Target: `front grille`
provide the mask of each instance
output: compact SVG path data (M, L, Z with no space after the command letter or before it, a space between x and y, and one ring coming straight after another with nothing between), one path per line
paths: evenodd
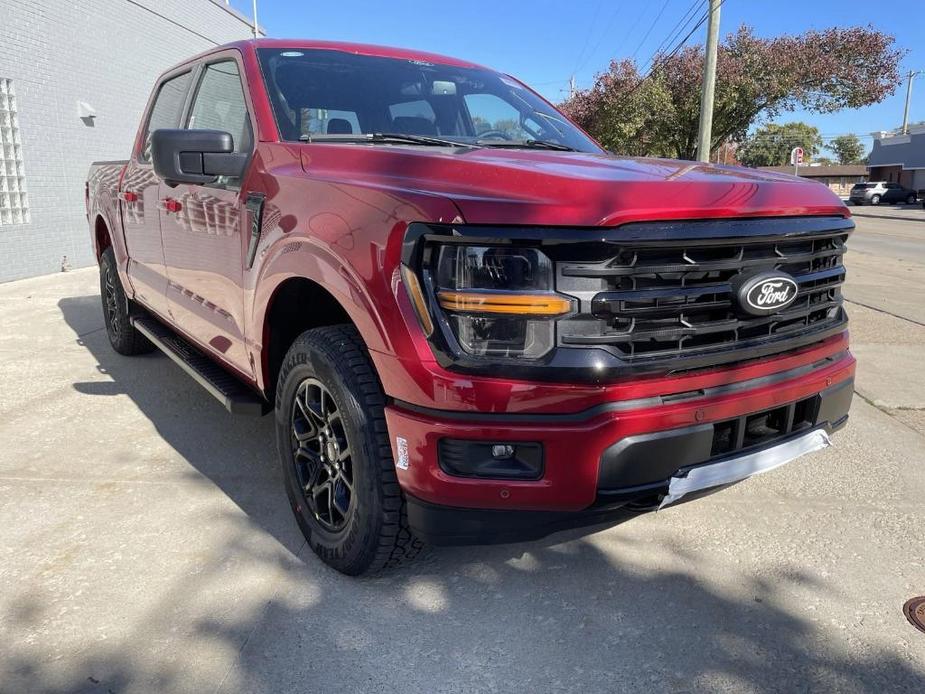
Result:
M651 242L642 228L632 235L633 240L603 244L578 244L556 252L557 290L579 298L579 313L559 323L558 342L563 347L600 347L631 363L671 360L704 353L746 351L757 346L775 344L783 351L798 337L803 345L808 334L827 333L846 322L840 289L845 277L843 261L846 239L853 225L842 218L819 219L792 218L775 220L740 220L652 225ZM767 317L743 314L734 303L733 281L739 276L772 270L788 273L800 287L795 303ZM760 227L761 234L737 236L729 234Z

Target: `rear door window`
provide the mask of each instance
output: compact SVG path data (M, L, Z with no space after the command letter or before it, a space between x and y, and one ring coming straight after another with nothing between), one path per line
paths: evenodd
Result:
M187 72L171 78L162 83L158 90L157 95L150 111L143 146L140 155L140 160L144 162L150 162L150 137L153 130L179 127L181 117L191 79L191 73Z

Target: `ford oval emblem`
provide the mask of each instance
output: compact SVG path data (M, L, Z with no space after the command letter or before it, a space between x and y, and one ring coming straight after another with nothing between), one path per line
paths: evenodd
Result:
M781 310L792 304L796 298L798 290L798 286L795 280L785 273L773 272L767 272L743 278L737 284L736 297L741 310L753 315L768 315Z

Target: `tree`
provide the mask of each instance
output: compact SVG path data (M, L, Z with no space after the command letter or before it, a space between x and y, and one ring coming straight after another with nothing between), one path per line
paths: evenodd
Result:
M768 39L755 36L753 30L743 25L736 33L728 35L719 49L711 151L728 141L742 141L759 115L767 120L797 109L823 113L878 103L894 92L899 82L897 64L905 52L894 48L894 38L870 27L836 28ZM607 71L598 75L592 88L579 91L562 105L564 111L608 148L623 153L668 156L690 159L695 158L704 49L697 46L655 55L650 71L643 76L633 60L612 61Z
M791 151L795 147L802 147L804 151L804 159L808 164L822 147L822 139L818 129L803 122L793 122L784 124L767 124L759 128L738 147L737 157L745 166L778 166L789 164Z
M848 134L835 137L826 148L835 154L839 164L856 164L861 163L864 155L864 147L860 139L855 134Z

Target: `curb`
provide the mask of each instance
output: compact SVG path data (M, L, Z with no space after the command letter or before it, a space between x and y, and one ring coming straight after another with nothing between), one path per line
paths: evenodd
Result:
M852 217L868 218L872 218L894 220L912 222L925 222L925 215L919 218L915 217L909 217L885 214L879 214L857 213L852 210Z

